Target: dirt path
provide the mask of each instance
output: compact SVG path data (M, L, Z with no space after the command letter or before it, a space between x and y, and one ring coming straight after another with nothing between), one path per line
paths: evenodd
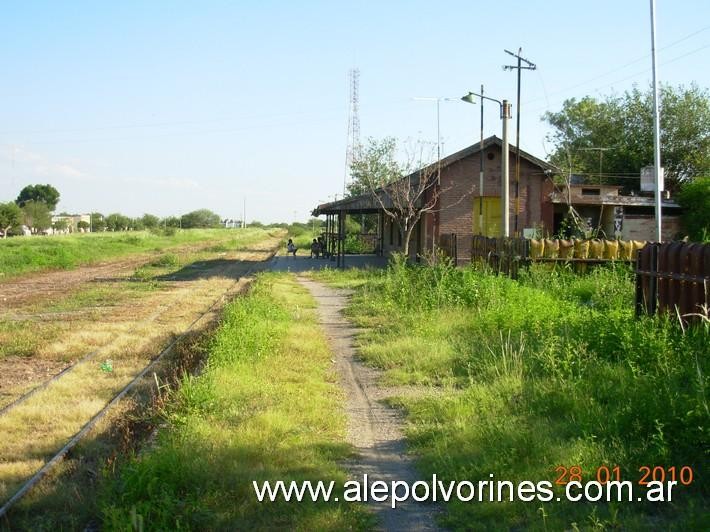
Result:
M76 290L80 285L93 281L127 277L138 267L162 255L169 253L173 254L198 251L213 246L215 242L208 241L167 248L158 252L143 252L125 257L121 257L86 265L82 265L70 270L53 270L28 273L6 280L0 279L0 311L20 307L36 301L46 301L60 298Z
M358 360L354 342L356 331L341 312L347 305L349 292L330 288L322 284L299 277L299 282L308 289L317 302L320 323L324 328L334 355L341 383L346 393L346 411L348 418L348 441L358 450L358 459L346 464L352 477L360 482L366 473L370 484L377 479L389 483L393 481L404 481L412 485L419 478L410 457L406 453L406 445L402 431L403 420L400 413L384 404L382 400L393 395L394 390L376 385L380 372L366 366ZM371 503L372 509L380 520L381 528L388 531L407 530L438 530L434 517L439 508L410 501L398 504L396 509L392 509L388 501L381 503Z

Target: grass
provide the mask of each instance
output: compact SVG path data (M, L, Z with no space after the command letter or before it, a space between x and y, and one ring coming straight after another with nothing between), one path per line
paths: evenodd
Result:
M180 230L171 235L146 232L97 233L51 236L18 237L0 240L0 280L32 272L54 269L72 269L82 265L135 254L160 252L181 246L206 242L214 242L214 248L219 246L221 251L247 247L267 237L267 231L257 228L237 231L218 229L202 229Z
M145 282L135 282L135 275L98 284L68 295L65 299L31 306L0 322L0 356L19 355L35 359L29 367L37 369L51 363L55 374L64 366L57 362L75 360L99 349L93 357L80 363L70 372L0 418L0 500L5 500L40 463L59 449L166 345L216 301L218 310L226 290L234 292L244 287L247 281L243 276L254 261L265 259L276 244L280 234L245 247L243 251L231 251L215 265L208 261L199 267L191 268L192 277L175 282L156 280L167 272L194 265L194 260L215 256L202 250L181 251L173 258L145 267ZM16 372L14 385L4 376L1 405L25 391L27 379ZM2 370L17 370L17 360L6 360ZM37 385L48 375L32 375ZM86 309L93 305L100 305L99 309ZM106 371L109 359L112 371Z
M680 488L673 503L596 504L555 502L449 503L442 524L451 529L572 529L627 528L701 529L707 516L710 485L706 478L710 445L707 376L710 372L709 327L704 323L685 331L668 318L634 318L632 273L623 268L596 268L582 277L564 269L535 268L517 282L471 269L455 269L445 264L424 269L395 263L385 272L326 271L313 274L316 278L357 290L348 314L365 330L359 337L363 359L383 370L386 383L436 386L442 393L392 399L407 412L407 436L424 479L434 474L448 480L487 480L490 474L505 480L556 481L556 466L581 466L584 480L594 480L598 466L621 467L623 480L639 481L641 466L692 466L697 478L691 486Z
M277 480L333 480L343 483L347 477L338 462L349 457L351 450L344 442L345 418L339 406L343 398L332 369L331 356L313 309L315 301L287 275L261 274L248 297L239 298L227 307L224 319L210 347L207 366L199 377L185 377L180 389L174 393L173 404L164 414L168 426L159 433L156 445L123 465L102 495L103 528L125 530L138 520L148 529L286 529L315 530L363 529L369 525L369 517L362 508L342 502L325 504L259 503L252 490L252 481Z

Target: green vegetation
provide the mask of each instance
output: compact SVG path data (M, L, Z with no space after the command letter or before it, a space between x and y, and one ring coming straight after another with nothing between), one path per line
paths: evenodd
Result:
M47 207L48 211L54 211L60 198L60 194L56 188L49 184L44 185L39 184L35 185L27 185L21 190L15 202L21 207L23 207L29 202L43 203Z
M41 201L28 200L21 208L23 215L23 223L27 226L34 232L41 232L51 227L51 212L46 204Z
M200 209L186 214L181 217L181 228L211 228L218 227L221 220L219 215L207 209Z
M699 177L692 181L685 183L682 187L678 196L678 202L683 208L683 224L691 240L705 242L710 242L710 177Z
M36 236L29 238L20 238L4 239L0 241L0 279L35 271L51 269L71 269L81 265L133 254L153 252L159 252L183 245L213 242L234 248L238 246L247 246L263 239L267 232L260 229L234 230L212 229L179 230L171 234L159 234L148 232L78 234L63 236Z
M595 176L599 174L600 153L593 148L606 147L603 157L603 173L609 177L638 176L641 168L653 161L652 90L642 91L635 87L621 95L612 94L599 99L589 96L578 100L573 98L565 101L560 112L546 112L543 117L555 130L550 139L555 149L550 158L551 163L567 172ZM663 147L663 162L668 190L676 190L679 183L707 174L710 167L710 92L695 85L688 87L663 85L660 92L661 120L661 143ZM622 178L620 184L629 186L628 180Z
M22 212L19 206L13 202L6 203L0 203L0 230L2 238L6 238L9 231L14 227L21 225L22 221Z
M288 233L282 242L282 246L285 250L287 238L291 238L301 254L306 254L310 253L310 246L313 239L319 237L324 229L323 221L317 219L313 219L307 223L301 223L297 222L290 224L275 224L269 227L278 227L286 229Z
M639 481L641 466L692 466L696 479L690 487L677 487L672 503L628 503L504 502L449 503L442 524L453 529L531 529L546 530L611 528L700 529L707 516L710 485L706 478L710 420L707 393L710 327L707 321L684 332L678 324L666 318L634 318L632 273L623 268L597 268L582 277L564 269L534 268L518 282L472 269L455 269L443 263L435 267L407 267L399 262L384 272L326 271L314 274L317 278L357 289L349 314L364 330L360 337L362 355L367 362L384 370L387 383L435 387L441 392L392 399L407 411L408 439L418 459L421 477L461 481L488 480L491 473L499 480L555 481L561 474L554 468L581 466L584 480L596 480L596 468L620 466L623 480Z
M251 481L332 480L342 484L347 476L337 463L349 457L350 449L344 442L345 418L338 406L342 399L331 365L331 356L315 317L313 299L288 276L261 275L249 295L234 301L227 307L223 322L210 346L207 365L199 377L185 377L180 390L173 392L173 406L163 413L168 426L160 432L155 446L118 468L118 478L109 482L101 498L103 529L124 531L140 521L149 530L199 529L204 530L274 529L347 530L366 528L370 518L359 506L342 503L312 504L257 502Z

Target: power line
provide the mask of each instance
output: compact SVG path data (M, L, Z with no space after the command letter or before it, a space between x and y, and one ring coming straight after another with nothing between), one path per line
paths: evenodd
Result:
M630 80L643 74L646 74L652 69L648 68L629 75L606 84L595 87L591 92L596 92L622 82ZM706 44L693 50L660 63L662 65L667 65L703 50L710 48L710 44ZM539 107L526 111L529 113L537 113L541 111L549 110L550 106L549 101L545 107ZM531 102L536 100L529 100ZM538 98L538 100L544 98Z
M544 97L540 97L529 100L525 102L526 104L542 100L549 96L560 94L575 89L624 69L630 66L645 60L650 56L650 54L646 54L620 66L576 84L565 88L556 90L548 94ZM710 29L710 26L705 26L659 49L659 51L665 50L683 42L696 35ZM705 46L686 54L694 53L706 47ZM672 61L686 56L684 55L672 60ZM650 69L642 71L645 73Z

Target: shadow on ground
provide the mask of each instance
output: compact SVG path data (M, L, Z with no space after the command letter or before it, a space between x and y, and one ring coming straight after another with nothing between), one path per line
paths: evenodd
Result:
M328 268L334 269L338 267L336 260L319 258L317 259L306 256L287 256L275 256L271 261L269 267L271 271L303 272ZM374 255L346 255L344 259L344 268L383 268L387 266L388 258Z
M153 279L159 281L191 281L215 278L226 278L236 280L245 275L247 271L255 271L269 267L268 261L259 260L229 259L210 259L212 260L199 261L189 264L174 272L154 277Z

